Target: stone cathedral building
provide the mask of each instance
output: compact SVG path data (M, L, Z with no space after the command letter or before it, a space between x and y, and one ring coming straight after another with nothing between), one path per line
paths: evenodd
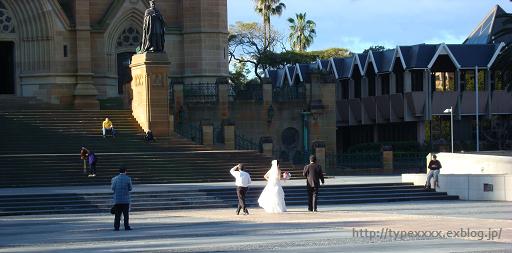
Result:
M93 103L95 96L99 99L117 97L124 92L122 87L131 80L129 66L130 60L140 42L144 12L149 5L147 0L0 0L0 77L0 94L12 94L17 96L36 97L47 102L64 105L80 104L87 107L98 106ZM166 43L165 48L171 62L169 79L179 79L186 83L199 82L212 82L228 75L227 44L228 29L227 22L227 0L160 0L155 2L166 21ZM83 98L94 98L83 104Z

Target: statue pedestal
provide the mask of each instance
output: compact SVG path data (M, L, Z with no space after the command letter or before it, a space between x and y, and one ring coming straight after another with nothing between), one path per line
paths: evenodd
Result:
M135 54L132 58L132 62L130 66L132 75L132 79L131 86L133 94L132 107L132 114L146 133L150 129L155 136L169 136L170 132L169 107L169 95L168 72L170 63L166 53L146 53L142 54Z

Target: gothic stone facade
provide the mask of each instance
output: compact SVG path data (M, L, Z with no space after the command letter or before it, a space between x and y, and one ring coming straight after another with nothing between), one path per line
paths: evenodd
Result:
M0 53L2 60L2 81L0 93L21 96L33 96L55 104L72 105L78 95L96 95L99 99L116 97L123 93L123 84L130 82L129 64L131 57L140 42L144 12L148 7L147 0L0 0ZM171 64L169 71L169 79L179 79L186 83L191 82L209 82L228 75L227 50L227 0L166 0L156 2L167 24L165 48Z

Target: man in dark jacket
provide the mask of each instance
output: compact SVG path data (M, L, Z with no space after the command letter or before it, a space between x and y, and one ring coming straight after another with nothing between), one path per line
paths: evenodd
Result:
M119 169L120 174L115 177L111 179L111 188L113 192L113 198L115 214L114 226L114 230L118 231L120 226L120 220L121 214L123 214L124 220L124 226L125 230L132 230L129 225L129 211L131 199L130 198L130 193L132 190L132 182L130 177L126 175L126 168L123 167Z
M320 185L320 180L324 185L324 177L323 172L321 166L316 163L317 161L316 156L312 155L310 157L310 163L304 167L303 176L307 178L308 203L308 210L311 211L317 212L318 194L319 189Z

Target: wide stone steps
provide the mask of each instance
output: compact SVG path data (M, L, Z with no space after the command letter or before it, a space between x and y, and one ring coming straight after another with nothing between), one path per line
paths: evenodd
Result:
M256 180L262 180L264 174L270 166L270 158L253 151L240 152L228 151L214 151L214 147L200 145L177 135L158 139L154 142L148 143L143 140L143 132L129 110L88 111L66 110L24 110L22 111L0 111L0 132L4 133L0 147L0 173L6 176L0 177L0 187L100 185L108 184L112 176L117 174L119 166L127 167L135 183L140 184L158 183L219 182L233 180L228 170L235 164L241 162L247 164L247 168ZM90 178L83 174L83 163L78 157L81 146L85 146L98 155L97 177ZM116 138L101 138L101 123L107 115L112 120L117 132ZM293 174L299 176L299 167Z
M83 173L83 163L78 154L74 155L0 155L0 172L3 176L0 180L0 187L15 187L69 185L100 185L108 183L113 175L116 175L120 166L127 168L135 183L139 184L160 183L209 182L231 181L232 177L229 173L229 169L239 162L245 163L246 169L252 176L254 180L263 180L263 176L270 167L271 158L265 157L253 151L198 151L194 152L171 152L121 153L104 154L98 152L97 177L91 178ZM301 178L302 168L294 167L284 164L281 169L291 171L292 177Z
M11 215L47 214L108 212L112 204L110 193L86 193L82 194L71 193L67 194L10 195L0 196L0 216ZM433 200L457 200L458 196L449 196L444 193L428 190L406 183L389 183L384 184L334 185L325 185L321 188L319 196L319 208L324 205L402 201ZM195 209L236 207L237 199L234 187L208 187L208 188L185 191L170 190L141 192L132 192L132 211L154 211L184 209ZM285 192L285 198L287 206L306 206L308 201L305 186L289 186L285 184L283 188ZM250 187L247 197L247 203L250 208L257 208L257 199L263 187ZM134 185L135 190L138 185Z

